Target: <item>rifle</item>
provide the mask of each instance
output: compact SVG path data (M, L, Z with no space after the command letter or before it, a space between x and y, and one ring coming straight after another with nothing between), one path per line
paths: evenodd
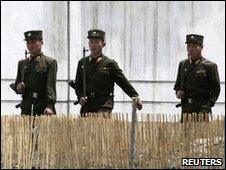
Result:
M71 81L68 81L68 85L74 89L76 88L75 83L72 79Z
M82 69L83 73L83 97L86 99L88 99L87 95L86 86L86 69L85 64L86 66L85 59L85 55L86 51L88 51L88 49L86 49L84 46L83 49L83 67L82 65L83 71ZM87 105L85 105L81 107L81 112L80 110L81 116L82 117L86 117L85 114L87 111Z
M16 87L15 83L12 83L9 85L12 90L16 93L18 93L16 91ZM21 82L25 81L24 80L24 73L25 65L24 65L21 76ZM21 105L21 103L20 103L16 105L15 104L15 108L19 108ZM25 59L27 58L27 54L30 52L27 52L26 48L25 51Z
M88 51L88 49L86 49L84 46L83 49L83 97L86 97L86 74L85 61L85 55L86 51Z
M16 90L15 83L12 83L9 85L12 90L16 92ZM19 108L21 105L21 103L20 103L16 105L15 104L15 108Z
M175 105L176 109L177 108L182 106L182 102L180 103Z
M83 95L85 98L86 94L86 77L85 62L85 53L89 50L84 47L83 48L83 68L82 66L83 70ZM74 81L73 80L69 80L71 81L68 81L68 85L74 89L76 89L76 86ZM80 102L78 100L74 102L74 105L76 105Z
M74 89L76 88L75 83L72 79L71 81L68 81L68 85ZM80 102L78 100L74 102L74 105L76 105Z
M181 102L175 105L176 108L181 107L184 103L184 99L181 99Z

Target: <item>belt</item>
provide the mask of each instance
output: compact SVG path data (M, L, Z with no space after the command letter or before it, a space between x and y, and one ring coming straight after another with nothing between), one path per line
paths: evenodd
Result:
M191 98L188 98L184 99L184 102L188 104L201 103L207 101L207 99L202 99L196 100Z
M113 92L109 93L99 93L93 92L89 92L88 95L88 97L95 98L96 97L107 96L111 97L109 96L113 96Z
M26 98L39 99L44 99L45 97L43 94L34 92L27 92L23 94L23 97Z
M188 98L187 101L188 104L190 104L194 103L194 100L190 98Z
M204 104L208 101L207 99L199 100L195 100L191 98L186 98L183 102L183 103L188 105L189 106L195 107L199 107Z
M175 108L181 107L184 103L191 104L192 104L194 100L190 98L186 98L188 99L182 99L182 102L178 104L174 105L177 107Z

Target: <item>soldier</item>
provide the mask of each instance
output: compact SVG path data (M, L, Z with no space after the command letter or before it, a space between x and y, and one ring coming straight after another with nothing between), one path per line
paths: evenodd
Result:
M139 99L136 91L124 75L115 60L109 58L102 53L102 49L106 46L105 37L105 32L101 30L97 29L88 30L89 48L92 54L80 60L79 59L77 70L75 82L75 91L81 106L81 116L85 118L85 113L90 112L105 112L109 116L113 108L114 100L114 82L116 82L128 96L133 97L138 97L137 107L140 111L142 108L142 104ZM84 67L86 72L86 96L83 95L83 72Z
M212 114L211 107L213 107L215 103L218 98L220 91L220 84L217 66L216 64L208 60L202 56L203 42L204 37L202 35L192 34L188 34L186 37L187 51L188 55L188 59L183 60L179 64L178 73L174 89L176 92L176 97L181 100L182 111L181 118L181 122L186 122L188 117L192 113L197 113L196 121L202 121L200 117L204 117L204 121L209 121L209 114Z
M17 94L22 94L21 111L21 115L29 115L33 114L34 116L43 114L48 115L56 114L55 108L56 96L56 84L57 64L56 60L43 54L41 50L43 44L43 40L42 31L38 30L32 30L24 33L25 37L27 48L30 54L28 58L18 61L18 66L17 75L15 83L15 90Z

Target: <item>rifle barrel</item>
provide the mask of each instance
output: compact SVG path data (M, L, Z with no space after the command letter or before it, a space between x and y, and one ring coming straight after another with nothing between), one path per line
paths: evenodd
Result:
M85 55L86 51L87 51L85 47L83 47L83 95L85 98L86 94L86 74L85 61Z
M76 105L80 102L78 100L74 102L74 105Z
M180 103L178 104L175 105L176 108L181 107L182 103Z
M20 103L16 105L15 104L15 108L17 108L21 107L21 103Z
M72 79L71 81L68 81L68 85L74 89L75 89L75 83Z
M16 90L15 83L12 83L9 85L12 90L16 92Z

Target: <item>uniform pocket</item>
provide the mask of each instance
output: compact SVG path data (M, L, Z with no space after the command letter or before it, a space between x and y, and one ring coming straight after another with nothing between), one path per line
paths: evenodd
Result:
M206 70L202 69L200 69L196 71L195 74L196 77L202 78L206 77Z
M36 67L36 72L39 73L43 73L47 72L47 69L44 67Z
M39 60L36 65L36 72L41 73L43 73L47 72L47 66L46 62L42 61L44 60Z
M45 85L46 81L47 73L47 69L44 67L36 67L37 77L37 82L40 83L44 83Z
M98 71L100 75L110 75L110 69L105 67L101 68L100 67Z

